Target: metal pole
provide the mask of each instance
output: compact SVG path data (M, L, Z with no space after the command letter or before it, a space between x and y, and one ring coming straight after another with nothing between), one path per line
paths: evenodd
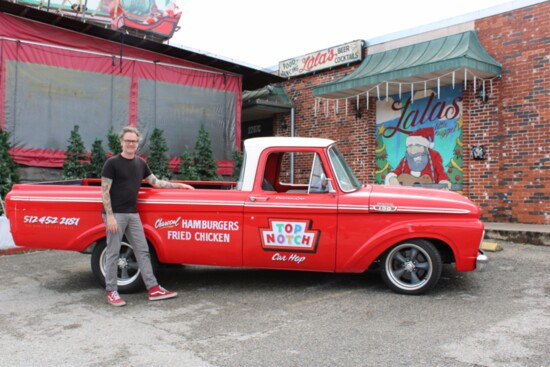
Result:
M291 152L290 169L290 175L291 173L290 182L293 183L294 183L294 154L295 153ZM291 109L291 137L294 137L295 131L294 121L295 117L295 110L293 106Z

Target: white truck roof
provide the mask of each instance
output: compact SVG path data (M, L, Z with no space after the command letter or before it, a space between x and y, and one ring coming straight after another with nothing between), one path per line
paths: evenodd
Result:
M320 138L300 137L260 137L258 138L254 138L248 139L244 141L244 145L246 149L251 148L256 148L262 150L269 147L273 147L277 146L286 147L290 146L295 147L327 147L336 142L329 139Z
M264 149L272 147L294 147L298 148L309 147L318 147L325 148L335 143L333 140L321 138L295 137L260 137L258 138L252 138L244 141L244 149L246 153L245 160L243 163L243 167L244 171L241 175L240 180L237 185L237 189L245 191L252 191L254 180L256 176L259 160L261 153Z

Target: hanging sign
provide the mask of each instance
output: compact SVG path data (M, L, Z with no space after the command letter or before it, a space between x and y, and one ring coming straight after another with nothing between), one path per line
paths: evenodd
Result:
M352 42L333 47L279 62L279 76L286 77L296 76L308 73L358 61L362 60L362 40L357 40Z

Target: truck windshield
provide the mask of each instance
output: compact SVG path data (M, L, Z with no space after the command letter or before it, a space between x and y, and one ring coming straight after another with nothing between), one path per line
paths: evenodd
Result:
M344 158L335 145L331 145L328 150L329 158L337 179L339 187L342 191L347 192L353 191L358 189L361 185L346 162Z

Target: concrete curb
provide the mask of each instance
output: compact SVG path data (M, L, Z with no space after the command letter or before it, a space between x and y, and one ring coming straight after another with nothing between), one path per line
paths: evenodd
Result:
M517 224L511 223L485 223L485 231L486 229L485 239L501 240L511 242L545 246L550 246L550 225Z

